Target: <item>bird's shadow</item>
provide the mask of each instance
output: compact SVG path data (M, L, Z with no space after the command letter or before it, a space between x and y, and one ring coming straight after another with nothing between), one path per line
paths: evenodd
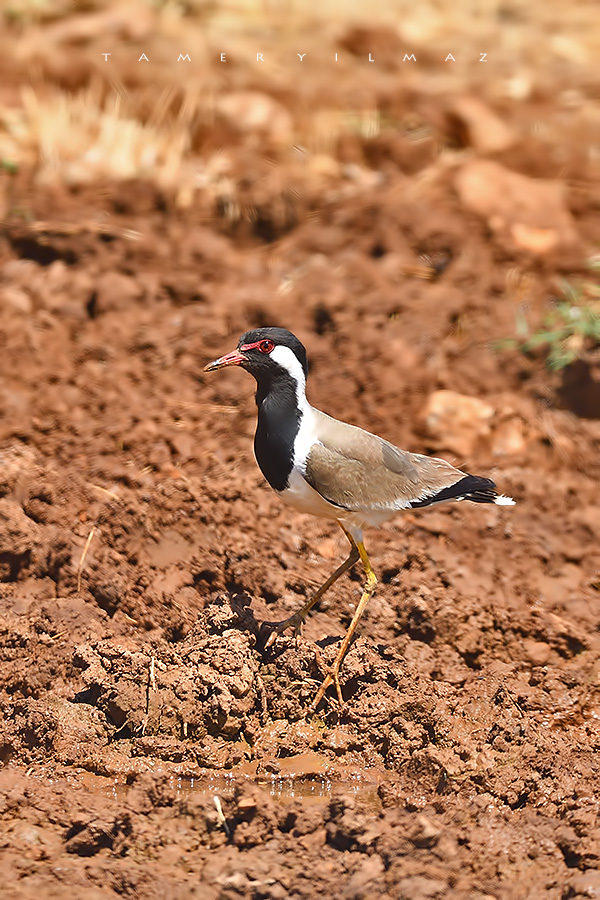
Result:
M288 646L295 639L292 631L285 635L279 635L277 641L266 648L267 642L272 633L277 622L269 621L258 621L250 605L252 601L251 596L245 592L227 594L230 607L236 618L235 625L240 631L252 634L256 637L256 650L263 655L271 656L280 641L285 641L284 646ZM324 649L333 644L338 643L342 639L338 636L327 636L318 641L313 641L320 649Z
M252 599L248 592L239 593L229 593L228 599L231 610L236 615L236 621L232 624L241 631L254 635L256 642L256 649L262 655L270 655L273 647L266 648L266 644L273 631L273 622L259 621L251 607Z
M262 623L257 620L253 611L250 606L252 599L246 592L241 592L237 593L228 593L227 598L231 609L236 617L236 621L232 624L241 631L253 634L257 639L257 645L261 633Z

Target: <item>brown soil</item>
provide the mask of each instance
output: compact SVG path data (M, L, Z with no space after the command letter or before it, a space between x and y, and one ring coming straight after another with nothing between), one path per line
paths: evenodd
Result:
M0 870L5 898L372 898L490 900L600 897L600 633L600 408L573 408L582 393L545 370L543 356L494 349L494 342L512 334L525 289L534 320L556 289L556 276L583 277L582 258L600 242L598 181L580 164L580 131L561 145L560 168L579 172L566 195L580 245L542 259L513 249L458 203L451 175L418 180L430 160L401 135L356 140L345 152L386 175L383 183L343 180L327 189L302 174L289 156L273 167L232 141L235 176L254 215L232 222L213 197L179 208L170 194L142 181L73 187L34 185L30 171L10 177L10 202L0 238L2 377L0 388L0 760ZM234 347L239 334L257 324L282 324L305 341L311 362L310 397L314 405L416 451L439 453L472 471L491 475L517 507L457 506L399 517L365 539L380 581L342 669L343 709L332 694L314 715L309 706L360 594L359 572L339 583L310 616L301 639L283 638L265 652L260 624L289 615L342 559L347 549L335 525L289 512L263 482L252 457L253 382L239 370L203 376L203 364ZM430 394L442 388L480 399L495 411L491 423L464 446L431 429L424 415ZM503 164L528 176L557 177L553 153L525 140L502 156ZM448 142L457 139L433 95L413 89L410 102ZM514 110L514 122L526 122L554 103L551 89ZM434 278L417 278L424 254L443 263ZM390 73L382 73L381 104L387 95ZM597 386L597 370L584 367L587 381ZM111 227L91 227L101 211Z

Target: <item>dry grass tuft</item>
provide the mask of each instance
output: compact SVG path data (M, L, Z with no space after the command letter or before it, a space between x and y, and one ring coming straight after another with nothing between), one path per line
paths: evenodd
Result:
M68 183L90 181L109 176L118 180L152 175L161 186L172 186L179 180L189 146L188 130L176 122L169 127L144 124L126 109L126 104L118 93L103 99L100 85L92 85L89 89L74 95L56 92L46 98L29 87L22 90L22 108L20 113L3 120L3 124L18 143L29 164L37 170L39 180L43 182L59 180Z

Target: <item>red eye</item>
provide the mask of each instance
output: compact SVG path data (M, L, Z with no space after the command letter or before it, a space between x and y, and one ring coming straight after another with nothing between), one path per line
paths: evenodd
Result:
M258 348L261 352L267 354L272 352L275 346L273 341L269 339L259 342Z

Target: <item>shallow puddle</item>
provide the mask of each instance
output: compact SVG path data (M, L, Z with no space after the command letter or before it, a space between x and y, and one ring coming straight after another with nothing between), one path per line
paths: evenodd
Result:
M374 811L382 808L378 792L379 779L371 778L361 774L344 778L332 777L283 777L279 775L251 776L237 773L230 774L188 776L170 775L163 783L180 797L192 795L199 797L217 797L226 799L233 796L237 785L243 782L255 784L271 797L284 803L299 800L312 804L327 803L334 793L354 794L360 807ZM125 802L130 792L135 789L135 782L131 784L119 777L113 778L82 773L73 779L86 790L109 797L120 802Z
M270 778L247 779L258 786L275 799L283 801L300 800L309 802L328 801L333 793L341 792L354 794L362 806L379 809L381 805L377 789L377 782L359 776L346 780L342 780L323 777L305 779L301 778L285 778L274 776ZM204 778L181 778L173 779L173 786L183 794L192 793L198 795L226 797L232 796L236 786L243 778L233 776L229 778L208 779Z

